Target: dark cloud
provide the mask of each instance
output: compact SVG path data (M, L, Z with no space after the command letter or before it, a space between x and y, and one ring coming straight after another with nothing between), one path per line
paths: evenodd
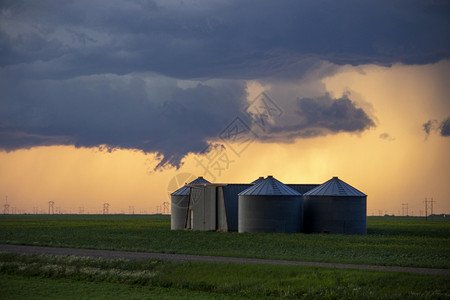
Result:
M450 118L449 116L446 120L442 121L440 128L440 134L443 136L450 136Z
M191 152L199 152L237 116L241 116L243 122L251 125L251 117L245 114L246 92L242 79L259 79L277 82L302 78L307 74L317 76L333 74L337 65L373 63L387 65L398 62L409 63L429 63L450 58L450 4L418 0L384 1L265 1L261 0L219 1L200 0L196 1L121 1L99 0L60 1L46 0L39 1L3 0L0 5L0 149L7 151L44 145L74 145L78 147L97 147L137 149L160 154L162 164L179 165L182 157ZM374 126L373 119L346 96L333 100L328 95L317 98L303 98L299 92L295 97L277 100L289 102L282 118L269 120L267 130L259 139L288 141L300 137L310 137L339 132L360 132ZM449 126L443 124L442 131L445 135Z
M241 123L249 128L258 126L249 114L245 114L247 94L244 82L231 80L182 81L152 74L137 74L128 76L106 75L98 75L65 80L24 80L14 84L7 80L1 81L2 99L0 103L0 149L8 151L39 146L62 145L74 145L78 147L99 147L111 150L118 148L127 149L135 149L159 154L161 161L157 167L168 166L179 166L183 157L190 152L199 153L208 148L208 142L225 142L222 134L238 116ZM265 134L254 136L263 141L281 141L288 142L295 139L341 132L360 132L374 126L373 122L363 110L357 107L347 96L334 100L328 95L317 98L304 98L295 100L297 109L290 117L288 111L279 110L274 112L275 102L270 106L264 106L262 102L252 102L261 108L260 113L265 114L265 109L271 109L273 118L262 124L268 126ZM285 120L290 120L290 124L286 125Z
M345 95L337 99L332 98L327 94L317 98L301 98L297 99L297 110L295 114L295 124L279 125L283 123L283 117L269 129L269 134L281 134L290 138L301 137L307 138L324 135L331 133L345 132L356 133L361 132L375 126L374 121L367 115L365 111L358 107Z
M430 120L423 124L423 129L428 137L431 133L432 131L439 132L440 135L445 137L450 136L450 117L449 117L441 122L436 121L438 120Z
M427 135L428 136L431 132L431 131L436 129L438 124L437 120L428 120L427 122L422 125L423 129Z
M252 78L288 76L300 76L313 69L323 60L336 64L356 64L428 63L450 58L450 4L419 0L387 1L359 1L355 0L333 1L270 1L254 0L232 1L112 1L100 0L78 1L14 1L1 1L0 52L0 66L12 75L45 78L67 78L83 75L108 73L123 74L134 72L150 71L178 78L207 77Z
M396 140L396 138L391 136L389 133L383 133L379 135L379 138L387 141L392 141Z
M160 166L166 164L179 165L182 157L190 152L198 152L207 146L207 139L213 139L242 108L246 96L245 85L235 81L219 80L195 84L190 87L180 88L175 80L155 76L148 78L133 76L122 77L109 75L61 81L23 81L20 86L13 86L4 81L0 86L2 97L0 115L0 148L7 151L35 146L62 145L70 144L79 147L96 147L103 145L111 149L118 148L135 149L162 154ZM146 78L152 82L152 87L146 82Z

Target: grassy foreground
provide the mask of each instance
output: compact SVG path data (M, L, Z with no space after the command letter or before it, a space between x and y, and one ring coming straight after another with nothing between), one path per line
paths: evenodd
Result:
M296 260L326 262L444 268L450 268L450 218L435 218L425 222L424 218L404 217L368 217L368 234L363 236L353 235L307 234L245 234L221 232L170 231L170 216L125 215L3 215L0 218L0 243L100 249L145 251L150 252L178 253Z
M212 294L204 292L187 291L187 290L172 288L147 288L139 286L127 285L110 283L88 282L82 282L71 280L54 280L50 278L16 276L0 275L0 288L3 299L16 300L30 299L37 300L60 299L68 300L93 299L166 299L231 299L234 297L224 295Z
M151 260L143 261L109 260L85 258L44 256L9 254L0 254L0 288L3 297L10 299L143 299L155 298L162 299L192 298L197 299L259 299L263 298L270 299L287 298L300 299L450 299L450 290L447 276L420 275L400 273L287 266L251 265L202 263L174 263Z

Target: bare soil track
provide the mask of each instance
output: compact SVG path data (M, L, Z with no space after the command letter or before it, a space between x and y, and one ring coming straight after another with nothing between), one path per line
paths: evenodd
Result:
M101 250L70 248L63 248L35 246L0 244L0 252L27 254L69 256L90 257L108 259L124 259L135 260L156 259L165 261L186 262L203 262L226 263L251 264L289 265L294 266L306 266L330 268L368 270L379 271L400 272L450 276L450 269L418 268L412 267L390 266L364 265L335 263L309 262L280 260L260 259L213 256L207 256L180 254L155 253Z

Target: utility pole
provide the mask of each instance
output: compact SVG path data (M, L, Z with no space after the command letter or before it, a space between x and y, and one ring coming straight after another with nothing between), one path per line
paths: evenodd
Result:
M408 210L408 203L403 203L401 204L402 206L402 216L405 216L405 210L406 212L406 216L407 216L409 215Z
M49 216L50 214L54 214L54 201L49 201L48 203L49 205L48 212Z
M434 202L432 197L430 201L431 205L431 217L433 214L433 204L435 201Z
M170 212L169 202L163 202L163 213L165 214L169 214Z
M6 196L6 203L4 204L4 208L3 213L5 214L9 214L9 208L10 206L7 202L8 196Z
M108 215L109 213L109 205L110 207L109 203L104 203L103 206L103 213L104 215Z

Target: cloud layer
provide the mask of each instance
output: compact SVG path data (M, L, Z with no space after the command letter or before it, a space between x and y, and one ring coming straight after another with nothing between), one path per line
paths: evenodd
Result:
M400 62L407 63L429 63L450 57L450 3L443 1L399 1L391 2L346 0L342 1L286 1L280 2L254 0L234 1L110 1L100 0L59 2L51 0L35 2L34 1L2 1L0 29L0 66L16 76L56 78L105 73L126 74L133 72L150 71L177 78L210 77L254 78L260 77L299 76L324 61L339 64L350 64L354 65L371 63L388 64Z
M79 147L94 147L102 145L112 148L140 149L146 152L157 152L165 156L160 165L167 163L179 165L181 157L190 152L198 152L207 146L207 139L214 138L242 108L246 95L245 86L239 82L226 80L215 80L202 83L190 83L191 87L180 87L181 83L175 80L154 75L143 78L139 76L124 76L106 75L71 80L53 81L27 81L12 85L7 82L0 83L0 88L3 94L0 113L1 121L0 134L0 149L9 150L44 145L73 144Z
M173 1L169 0L135 1L92 0L88 1L6 1L0 3L0 147L6 151L42 145L73 145L87 147L127 148L159 153L163 159L160 164L179 165L182 157L191 152L200 152L236 115L251 124L250 116L243 113L247 104L246 79L287 81L297 80L313 73L320 76L332 75L338 65L353 64L429 63L450 58L450 4L437 1L339 1L272 1L254 0L232 1ZM348 97L333 99L329 96L313 97L298 94L288 100L291 114L269 123L270 134L260 135L261 140L276 141L343 132L360 132L374 126L373 120ZM448 120L442 124L442 135L448 135Z

